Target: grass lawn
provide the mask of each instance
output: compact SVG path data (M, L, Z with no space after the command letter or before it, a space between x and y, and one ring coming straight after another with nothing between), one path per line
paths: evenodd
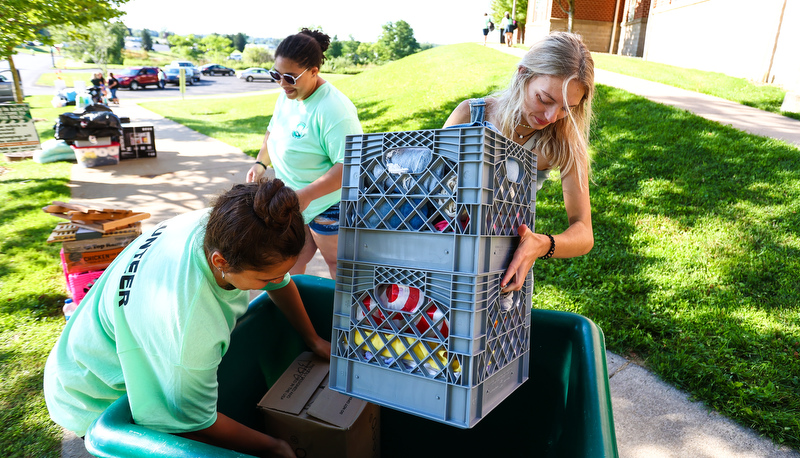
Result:
M587 257L536 263L536 307L578 312L594 319L604 330L609 349L643 362L667 381L687 391L720 412L778 441L800 449L800 290L794 278L800 277L800 237L800 173L796 166L800 151L781 142L757 137L615 89L599 85L592 148L596 165L592 193L596 246ZM436 48L373 71L335 82L356 104L365 132L438 128L461 99L485 94L506 84L517 59L473 44ZM258 150L277 95L237 100L153 102L145 106L206 134L235 145L254 156ZM538 232L560 232L567 227L559 181L552 181L540 192L537 206ZM451 78L453 68L466 77Z
M800 450L800 286L800 189L799 150L784 143L751 135L609 87L599 86L595 104L596 120L593 131L594 181L591 189L596 244L591 253L578 259L537 261L534 307L573 311L589 317L603 328L608 349L641 362L659 375L725 415L781 443ZM0 225L3 259L0 263L0 318L2 425L12 425L0 433L4 456L57 456L59 432L49 421L40 395L41 370L46 354L64 323L57 308L66 295L55 248L44 243L55 222L40 209L50 201L68 199L69 164L4 164L0 178ZM333 82L356 103L365 132L439 128L459 100L482 95L507 84L517 59L475 44L437 47L395 63ZM241 98L149 102L146 107L256 155L275 102L275 94ZM537 232L561 232L567 225L559 181L549 181L537 197ZM25 99L37 106L33 117L49 117L64 110L50 108L48 97ZM39 125L44 139L55 120Z
M46 239L59 220L41 211L42 207L55 200L66 201L70 199L69 181L72 164L65 162L38 164L31 161L0 163L0 397L2 401L0 411L0 455L10 457L60 457L61 429L49 420L41 390L44 362L65 323L60 309L66 296L65 281L58 261L60 245L47 244ZM24 100L31 105L34 118L46 118L47 121L37 122L36 127L42 142L53 137L53 124L63 108L53 109L47 96L30 96Z
M645 61L640 58L621 56L603 53L593 53L592 55L598 68L705 94L714 96L763 110L781 114L796 119L800 119L800 113L782 112L780 109L784 99L786 91L778 86L754 82L743 78L737 78L720 73L677 67L661 63Z

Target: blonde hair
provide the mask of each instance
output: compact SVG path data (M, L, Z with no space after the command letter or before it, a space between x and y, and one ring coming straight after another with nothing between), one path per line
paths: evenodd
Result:
M500 121L497 126L506 137L512 138L514 127L521 122L523 107L528 82L539 76L547 75L564 79L562 90L564 100L567 101L567 85L574 80L580 83L584 90L584 96L576 107L568 110L567 116L546 127L540 131L537 147L551 165L560 169L563 176L575 168L579 176L584 175L588 178L591 166L588 151L589 134L592 114L592 100L594 93L594 64L590 52L578 35L565 32L553 32L534 44L519 63L508 88L496 95L496 119ZM584 181L580 179L581 187Z

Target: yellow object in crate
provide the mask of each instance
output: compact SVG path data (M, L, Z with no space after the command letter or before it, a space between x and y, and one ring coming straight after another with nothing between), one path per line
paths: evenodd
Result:
M358 329L355 332L354 341L360 350L367 352L377 351L381 357L392 358L393 356L384 343L388 341L395 354L400 355L403 360L416 365L416 360L406 351L410 348L419 361L423 361L431 354L420 341L410 337L401 337L395 338L394 334L384 333L382 338L377 331L368 333ZM430 370L438 372L447 366L447 356L445 351L441 349L435 351L432 357L424 364L430 364ZM452 371L459 374L461 370L460 364L454 360L452 364ZM368 340L371 346L364 343Z

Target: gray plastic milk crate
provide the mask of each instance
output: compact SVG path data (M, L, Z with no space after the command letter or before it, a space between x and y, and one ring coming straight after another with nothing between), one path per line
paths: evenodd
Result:
M381 133L348 136L344 167L339 238L337 288L335 293L330 388L391 408L461 428L471 428L527 379L530 338L530 314L533 277L529 272L522 291L501 297L499 283L518 243L517 229L522 222L535 229L536 155L486 127Z
M471 428L528 379L532 277L530 271L521 291L501 296L499 283L503 272L474 275L421 270L339 261L334 303L330 388L391 408L462 428ZM419 292L415 295L398 295L394 305L387 298L387 287L402 285Z
M517 229L522 222L534 230L536 187L536 158L534 154L485 126L460 128L367 134L348 136L344 163L338 258L353 261L476 274L506 269L518 242Z

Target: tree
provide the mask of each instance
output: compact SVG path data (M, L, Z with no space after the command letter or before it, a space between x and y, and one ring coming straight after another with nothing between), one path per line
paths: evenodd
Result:
M169 36L168 40L171 47L171 51L189 60L198 58L202 53L198 47L196 37L192 34L185 36L181 36L176 34Z
M90 60L98 65L105 74L107 70L107 64L112 62L121 60L121 50L124 45L124 34L127 29L120 21L112 24L98 21L84 26L64 26L53 29L53 38L69 45L63 51L68 55L78 60L85 61Z
M383 32L380 36L377 43L377 50L381 58L388 61L397 60L415 53L419 51L420 46L414 37L413 30L407 22L401 20L394 23L389 22L383 26Z
M243 52L246 46L248 40L248 36L242 33L237 33L233 39L233 44L234 48L240 52Z
M565 0L558 0L558 5L561 10L567 15L567 31L571 33L573 32L573 28L575 8L575 4L574 0ZM566 9L564 5L564 1L567 2Z
M509 12L511 16L511 19L516 21L517 29L517 34L521 42L524 35L525 27L527 18L528 0L493 0L491 4L492 13L490 15L494 23L498 25L503 17L505 12ZM563 0L553 0L559 2Z
M252 45L244 49L243 56L244 62L249 66L263 67L272 62L274 57L266 47Z
M153 46L152 37L147 29L142 29L141 34L141 46L144 51L153 51Z
M203 38L200 43L203 52L206 56L206 59L213 61L218 61L225 60L233 50L233 43L229 38L216 34L211 34L204 37Z
M16 47L27 41L37 40L51 46L54 42L52 37L41 33L42 29L69 24L78 26L97 21L105 21L119 17L124 13L118 8L129 0L108 0L104 1L88 0L5 0L0 15L0 59L7 59L14 81L17 102L22 102L21 89L13 59Z

